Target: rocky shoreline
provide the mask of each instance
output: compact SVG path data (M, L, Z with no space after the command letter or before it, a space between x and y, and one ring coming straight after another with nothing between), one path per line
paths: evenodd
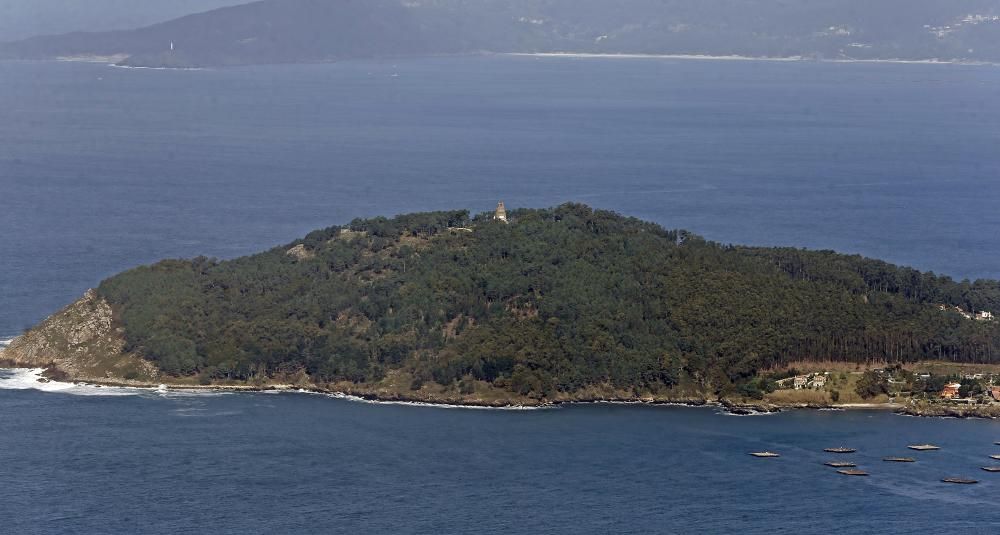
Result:
M932 417L985 418L1000 418L1000 405L959 405L927 402L860 404L777 403L739 398L717 398L694 391L679 395L635 395L608 387L538 399L495 389L466 394L442 387L409 390L410 381L366 385L349 383L314 384L305 376L248 383L226 383L196 384L193 378L180 379L162 375L151 362L123 350L125 343L121 329L115 326L111 307L93 291L88 291L83 297L27 333L0 346L0 367L43 369L43 380L105 386L154 389L165 387L172 390L253 392L268 391L307 392L326 395L349 397L376 403L398 403L478 408L514 409L555 407L563 405L601 403L676 406L710 406L735 415L761 415L796 409L829 410L893 410L901 414Z
M489 398L468 394L422 391L404 392L384 387L346 384L318 385L311 383L219 384L192 384L156 374L134 379L126 379L108 371L102 378L79 366L66 366L68 359L51 358L51 347L36 339L22 337L11 341L9 346L0 348L0 367L44 370L39 380L98 386L150 389L164 388L177 391L230 392L300 392L350 398L368 402L473 408L508 409L530 409L553 408L565 405L601 403L658 406L713 407L730 414L744 416L772 414L788 410L892 410L899 414L923 417L974 418L1000 419L1000 404L986 405L960 405L928 402L853 404L780 403L724 398L713 399L699 396L675 397L637 396L583 393L550 399L538 399L512 394ZM110 329L106 328L96 338L108 337ZM129 369L135 369L134 357L128 360Z
M75 379L56 366L41 368L20 364L4 358L3 348L0 348L0 368L42 369L40 381L72 383L92 386L199 392L274 392L307 393L354 399L373 403L404 404L480 409L540 409L583 404L610 404L658 406L713 407L732 415L745 416L773 414L791 410L890 410L898 414L919 417L1000 419L1000 404L982 405L962 405L920 401L907 403L865 403L831 404L747 402L743 400L696 398L666 398L586 395L549 399L536 399L517 396L497 399L486 399L468 395L405 393L360 386L341 388L329 388L316 385L278 384L253 385L249 384L221 384L199 385L169 381L158 383L119 379Z
M900 414L919 417L964 418L1000 419L1000 404L976 405L962 405L947 403L913 402L902 407L895 412Z
M777 404L726 399L713 399L693 397L683 398L668 398L584 395L552 399L537 399L515 396L499 399L486 399L468 395L430 395L426 393L405 393L365 387L329 388L316 385L278 384L220 384L198 385L171 381L155 382L118 379L75 379L56 366L41 368L23 365L5 358L0 348L0 367L41 370L39 381L70 383L90 386L197 392L275 392L306 393L348 398L374 403L403 404L479 409L538 409L587 404L611 404L657 406L712 407L732 415L744 416L774 414L788 410L894 410L899 413L910 414L901 405L893 403L828 405L808 404ZM957 416L954 414L927 414L920 416Z

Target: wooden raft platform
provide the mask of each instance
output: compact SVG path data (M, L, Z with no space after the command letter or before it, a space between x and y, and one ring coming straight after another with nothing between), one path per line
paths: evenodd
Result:
M975 484L979 482L977 480L961 478L944 478L940 481L947 483L958 484Z
M839 470L836 472L843 475L854 476L869 476L869 473L861 470L851 469L846 469L844 470Z
M824 462L824 465L837 468L853 468L857 466L855 463L847 462L834 461Z
M1000 472L1000 466L989 466L985 467L982 467L982 470L989 472Z
M846 454L847 453L855 453L857 450L853 448L841 447L837 447L833 448L825 448L824 451L830 453Z
M915 458L905 457L887 457L882 460L888 462L906 463L910 463L915 462Z
M751 452L749 455L760 458L773 458L780 457L780 455L773 452L766 451L762 452Z
M921 445L912 445L908 446L909 449L919 451L931 451L938 450L941 448L934 445L926 444Z

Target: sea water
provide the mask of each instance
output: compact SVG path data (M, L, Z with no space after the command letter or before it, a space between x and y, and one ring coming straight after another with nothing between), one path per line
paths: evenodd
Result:
M752 418L726 415L713 408L589 405L530 411L468 410L362 403L326 396L285 393L182 393L135 389L128 395L83 385L60 391L26 388L30 373L0 371L0 515L5 533L285 533L799 533L816 531L846 533L911 533L937 529L988 532L999 523L1000 475L981 472L1000 437L1000 423L982 420L928 419L898 416L886 411L794 411ZM865 477L842 476L822 463L831 460L851 460L872 475ZM937 452L913 452L905 446L928 441L943 447ZM945 477L979 478L979 485L948 485L939 480ZM821 451L838 445L858 448L857 454L835 455ZM756 459L747 453L764 449L781 453L778 459ZM883 456L916 456L917 463L886 463Z
M119 270L167 257L234 257L291 241L313 229L362 217L432 209L548 206L572 200L690 230L723 242L827 248L881 258L962 278L1000 277L996 253L1000 248L1000 70L993 66L721 62L644 59L476 57L187 71L128 70L69 63L0 63L0 339L8 339ZM584 405L535 411L458 410L368 403L303 394L180 393L39 382L37 370L0 371L0 531L80 533L288 532L393 533L740 533L986 531L999 524L1000 480L982 470L1000 437L1000 424L991 421L908 418L879 411L794 411L771 416L733 417L709 408ZM858 447L852 458L872 476L842 477L826 466L822 447ZM966 487L939 483L941 477L977 477L982 483ZM927 441L943 446L939 452L912 453L904 446ZM882 463L890 455L918 455L915 464ZM782 453L779 459L754 459L746 453L765 449Z

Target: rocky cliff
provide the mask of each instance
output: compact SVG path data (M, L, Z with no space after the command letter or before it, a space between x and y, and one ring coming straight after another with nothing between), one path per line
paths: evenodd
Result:
M124 351L125 343L121 330L114 325L112 308L91 289L81 298L14 340L0 354L0 359L17 366L25 367L48 368L62 378L84 381L124 380L139 383L147 383L156 379L159 373L154 365L138 356Z

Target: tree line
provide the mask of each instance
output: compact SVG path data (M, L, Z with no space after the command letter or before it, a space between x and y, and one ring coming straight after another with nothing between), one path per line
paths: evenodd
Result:
M428 382L448 384L480 380L521 394L543 397L601 384L650 393L687 384L722 393L747 388L762 370L792 361L815 359L857 362L904 362L929 358L974 363L1000 361L999 322L975 322L938 305L1000 312L1000 282L961 281L865 258L824 251L731 246L710 242L691 234L574 203L550 209L510 211L511 225L459 210L360 220L316 231L296 242L256 255L225 261L204 258L171 260L125 272L102 282L98 292L110 302L125 333L128 348L154 361L165 373L217 379L247 379L303 370L315 381L377 382L393 369L411 373L415 389ZM292 255L287 251L301 245L306 254Z

